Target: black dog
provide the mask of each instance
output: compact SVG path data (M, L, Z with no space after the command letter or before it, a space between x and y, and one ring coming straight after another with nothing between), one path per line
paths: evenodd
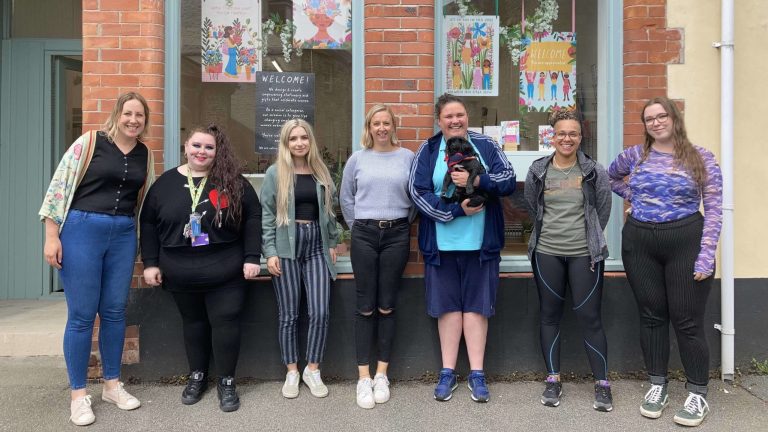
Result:
M441 198L447 202L456 202L460 203L469 198L469 207L477 207L483 205L488 197L486 193L475 189L473 184L478 175L485 173L486 171L471 143L465 139L460 137L454 137L447 140L445 154L445 160L448 165L448 171L445 175L442 189ZM455 171L466 171L469 175L467 182L466 187L459 187L454 185L450 174Z

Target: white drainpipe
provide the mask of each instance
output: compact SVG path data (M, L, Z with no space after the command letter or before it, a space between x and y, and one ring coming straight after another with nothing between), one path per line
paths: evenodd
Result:
M735 337L734 288L734 153L734 96L734 0L721 0L721 41L712 45L720 49L721 61L721 166L723 177L723 222L721 236L721 323L714 326L721 331L721 380L733 381L734 375L734 341Z

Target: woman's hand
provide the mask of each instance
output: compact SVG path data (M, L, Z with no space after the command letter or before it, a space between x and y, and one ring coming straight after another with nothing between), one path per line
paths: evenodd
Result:
M460 187L466 187L467 182L469 175L468 171L460 170L455 170L451 172L451 179L455 186ZM473 187L479 187L480 177L476 176L473 182Z
M470 207L469 204L470 200L469 199L465 199L461 204L461 206L465 213L465 215L470 216L478 213L483 210L484 206L482 205L475 207Z
M62 247L60 239L57 237L50 236L46 236L44 247L44 256L49 265L57 269L61 269L62 253Z
M274 256L267 258L267 268L269 273L274 276L281 276L281 271L279 258L280 257Z
M148 267L143 270L143 275L145 283L150 286L159 286L162 282L162 273L159 267Z
M260 271L260 265L258 264L248 263L244 263L243 268L244 279L255 279L258 275Z
M335 248L329 248L329 249L331 260L332 263L335 264L337 260L337 253Z
M698 272L694 272L694 280L697 281L701 281L711 276L711 273L707 274L707 273Z

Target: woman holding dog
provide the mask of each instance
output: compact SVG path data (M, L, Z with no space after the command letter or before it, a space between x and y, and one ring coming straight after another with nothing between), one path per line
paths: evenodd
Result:
M345 220L352 231L351 250L351 261L355 277L357 300L355 323L357 362L359 375L356 394L357 406L368 409L389 400L390 394L387 373L395 330L394 312L400 280L409 256L410 242L410 225L408 217L412 204L408 192L408 176L414 156L413 152L399 146L396 135L395 115L387 105L376 104L368 111L361 141L362 150L353 153L346 162L340 193L340 200ZM375 376L371 379L369 364L371 344L375 334L378 357Z
M450 94L442 94L435 105L435 113L440 132L423 143L417 152L409 177L409 191L421 215L419 226L419 247L424 257L427 312L431 316L437 318L442 358L442 367L433 397L440 402L449 400L457 386L457 376L455 369L461 337L465 338L471 371L467 378L473 401L487 402L490 398L483 367L489 317L495 314L495 302L499 279L500 252L504 244L504 219L499 197L512 194L516 185L516 179L512 166L500 148L490 137L467 130L469 122L466 107L462 99ZM474 187L489 196L484 205L470 207L468 198L459 203L447 201L441 198L443 180L448 170L445 154L446 141L452 138L460 138L470 142L487 171L474 180ZM450 174L455 187L466 187L469 175L466 171L454 170Z
M603 233L609 219L611 204L611 189L607 174L604 168L580 150L581 137L581 124L579 114L568 109L552 112L550 123L554 129L553 154L534 161L529 170L525 184L525 196L534 225L534 230L529 241L528 254L532 264L540 302L540 343L548 375L541 401L545 406L559 407L562 388L560 380L560 324L568 286L576 315L582 329L584 344L593 375L596 381L593 408L599 411L612 411L612 397L610 385L607 379L607 344L601 318L601 308L604 262L609 255Z

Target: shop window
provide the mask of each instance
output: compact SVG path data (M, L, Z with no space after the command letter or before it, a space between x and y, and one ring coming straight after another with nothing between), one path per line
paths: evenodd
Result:
M543 138L551 109L576 108L583 114L582 150L594 158L598 157L597 132L597 0L566 0L548 1L526 0L479 0L467 1L445 0L442 9L443 19L437 26L436 40L442 41L436 57L436 93L447 92L461 95L467 105L470 127L498 139L515 169L518 181L516 192L504 200L506 240L504 255L524 255L531 224L524 199L524 181L531 162L552 152ZM533 62L509 50L521 50L525 44L508 47L504 35L494 39L494 33L519 31L523 12L531 22L537 8L553 4L558 6L557 18L550 21L551 32L532 35L528 26L528 39L538 42L557 41L565 44L564 56L554 70L531 66ZM496 53L486 49L495 42ZM483 16L472 23L472 15ZM533 78L533 85L529 87L529 78ZM492 95L475 96L483 93Z
M215 122L225 127L229 134L238 156L246 165L246 172L259 191L260 177L272 163L276 156L273 152L257 151L257 114L256 85L250 82L202 81L201 74L203 59L201 53L201 20L203 0L181 0L181 58L180 113L181 141L186 137L186 131L195 126ZM352 150L351 144L353 115L352 108L352 53L348 45L334 49L303 49L300 57L291 52L290 61L286 59L279 35L266 36L267 48L261 58L261 70L267 72L297 72L314 74L315 88L314 125L316 137L325 159L332 171L349 156ZM279 24L293 19L293 0L261 0L261 22L271 20ZM210 38L221 38L220 28L210 30ZM222 47L221 54L226 67L228 53ZM179 152L183 153L183 142L179 142ZM221 39L214 45L220 48ZM238 68L248 67L239 63ZM243 49L251 46L243 43ZM223 74L223 70L211 73ZM251 28L257 28L254 24L250 22ZM245 25L245 18L240 21Z

